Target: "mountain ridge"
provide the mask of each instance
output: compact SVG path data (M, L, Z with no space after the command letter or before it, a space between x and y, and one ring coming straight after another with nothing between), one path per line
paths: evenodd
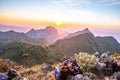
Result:
M78 31L73 33L71 33L65 38L68 38L76 36L82 34L89 33L94 34L87 28L83 29L82 31Z
M106 51L116 52L120 52L120 45L114 37L108 37L110 36L104 37L96 37L92 34L94 33L88 32L89 31L88 29L86 34L85 32L84 35L82 31L82 35L80 30L80 34L78 34L76 36L76 33L78 33L79 32L76 32L75 33L75 36L70 37L66 37L63 39L57 40L54 44L50 45L51 48L58 51L55 52L59 54L62 53L59 51L61 51L65 54L72 55L79 52L84 52L93 53L97 51L101 53L104 53ZM71 34L74 35L74 33ZM112 47L113 46L115 47Z
M81 30L83 31L79 31L70 34L70 37L66 37L58 40L54 43L49 45L47 41L43 38L30 38L24 33L20 33L13 31L4 32L0 32L0 38L2 38L3 40L0 39L0 43L2 41L8 40L8 43L2 46L0 46L0 56L3 58L9 58L16 62L20 64L23 64L24 62L23 56L21 56L25 53L30 53L31 55L31 60L33 60L29 63L31 64L30 66L37 64L41 64L42 62L46 62L50 63L54 62L53 60L57 61L56 60L60 61L59 57L60 58L63 59L64 56L72 56L76 53L83 52L87 52L91 54L92 54L97 51L98 52L102 53L106 51L116 52L120 52L120 45L117 41L117 40L112 37L98 37L94 36L94 35L90 30L86 28L87 29ZM54 28L48 27L47 27L47 30L46 29L46 28L41 30L43 30L50 31L54 31ZM36 30L32 29L30 30L36 33ZM52 61L48 61L48 59L51 59L52 57ZM22 58L22 60L21 61L17 60L19 59ZM25 36L20 37L21 34ZM40 60L41 61L36 61L36 59ZM50 39L49 36L48 39ZM45 60L45 61L43 60L44 58ZM10 40L9 42L9 38ZM39 33L39 30L38 31ZM4 34L6 35L3 35Z

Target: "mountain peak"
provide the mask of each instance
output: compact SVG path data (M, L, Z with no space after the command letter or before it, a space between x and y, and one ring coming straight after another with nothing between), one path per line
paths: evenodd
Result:
M83 34L86 33L93 33L87 28L83 29L85 30L79 31L82 32Z
M36 30L32 28L30 31L32 31L30 32L34 31Z
M46 29L52 28L56 28L53 26L47 26Z
M82 31L90 31L88 30L90 29L86 28Z
M16 31L12 30L11 30L6 32L13 33Z
M56 30L54 26L48 26L44 29L49 30L55 31Z
M32 29L28 32L27 31L27 36L31 38L42 38L46 39L49 43L52 43L56 41L59 37L59 35L56 28L53 26L48 26L44 29L40 29L36 30Z
M81 34L86 34L87 33L92 34L92 32L87 28L83 29L85 30L79 31L78 31L74 33L69 34L67 37L68 38L80 35Z

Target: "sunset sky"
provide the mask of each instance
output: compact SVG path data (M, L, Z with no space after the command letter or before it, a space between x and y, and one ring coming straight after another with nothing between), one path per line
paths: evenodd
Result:
M102 30L111 30L109 31L112 35L112 32L117 32L116 35L119 36L120 34L120 0L0 0L0 24L4 24L16 26L16 25L19 26L33 28L41 28L41 26L45 26L50 25L56 26L56 28L60 28L64 30L73 30L82 29L86 27L91 28L89 29L95 30L96 33L101 33L99 32L103 31L103 35L105 31Z
M39 24L43 25L47 24L51 24L55 25L57 21L61 22L61 25L63 22L63 26L66 25L81 25L93 25L112 26L116 26L117 29L120 28L120 0L0 0L0 21L1 23L16 24Z

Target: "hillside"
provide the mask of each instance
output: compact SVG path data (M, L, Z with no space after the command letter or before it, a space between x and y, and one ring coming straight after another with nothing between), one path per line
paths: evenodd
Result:
M73 55L74 53L83 52L93 53L97 51L101 53L105 52L106 51L116 52L120 52L120 44L112 37L96 37L91 33L93 32L91 32L87 29L85 29L85 30L73 33L72 34L68 36L63 39L57 41L53 44L49 46L54 50L56 50L56 53L61 54L59 53L63 53L67 55Z
M0 56L1 58L10 59L18 63L19 64L20 64L24 65L26 60L24 56L25 55L29 55L27 59L28 62L29 60L29 63L26 63L30 66L31 66L33 65L45 63L45 62L48 63L52 64L52 63L60 60L60 58L56 56L60 56L59 55L55 55L49 47L38 45L36 45L24 42L20 40L18 41L11 42L1 47L0 48L1 52L0 50Z
M19 39L22 40L24 42L30 43L31 44L35 44L44 46L48 46L49 44L47 40L43 38L29 38L25 39Z
M97 45L98 43L101 51L102 52L107 51L116 52L120 52L120 45L114 37L110 36L106 37L97 37L95 38Z

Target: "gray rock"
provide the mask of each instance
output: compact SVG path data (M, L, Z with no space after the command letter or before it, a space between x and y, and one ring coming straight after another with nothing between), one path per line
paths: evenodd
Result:
M74 79L75 80L83 80L84 76L83 78L83 75L79 74L75 76Z

